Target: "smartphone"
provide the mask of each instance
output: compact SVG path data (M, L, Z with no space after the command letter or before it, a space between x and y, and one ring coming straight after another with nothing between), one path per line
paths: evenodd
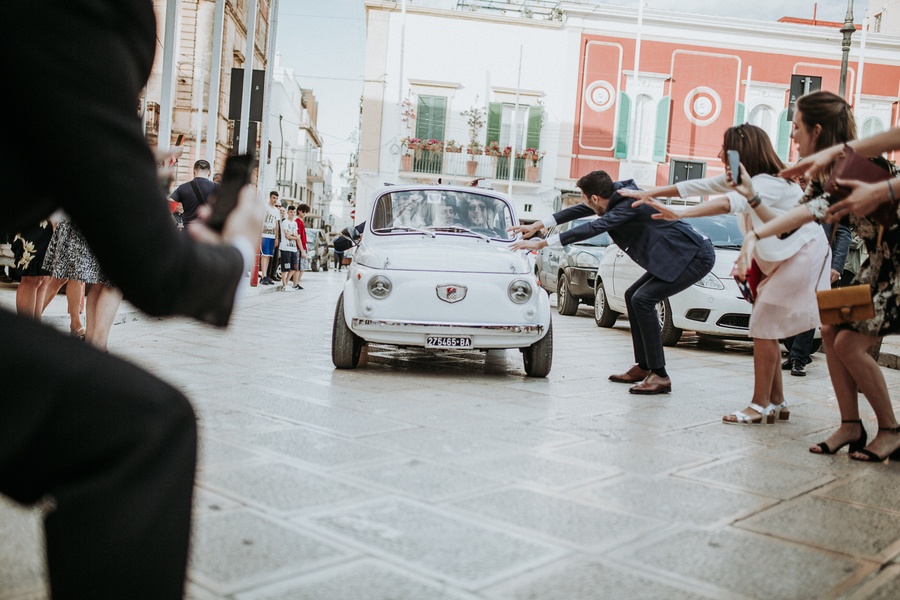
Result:
M223 229L227 218L236 205L241 189L251 181L252 174L257 162L252 154L230 156L226 161L219 186L210 198L212 213L207 223L209 227L220 233Z
M737 185L741 184L740 165L740 160L739 153L734 150L727 150L727 157L732 179Z
M183 142L185 135L182 133L177 136L176 141L174 145L177 146L181 146Z

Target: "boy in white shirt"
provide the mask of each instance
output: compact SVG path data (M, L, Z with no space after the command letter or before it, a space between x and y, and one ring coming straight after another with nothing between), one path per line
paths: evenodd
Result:
M288 282L297 271L299 267L299 253L297 243L300 238L296 221L296 207L292 205L288 207L287 216L281 223L281 240L279 246L282 270L281 271L281 285L276 288L280 291L286 291L293 288L288 287Z

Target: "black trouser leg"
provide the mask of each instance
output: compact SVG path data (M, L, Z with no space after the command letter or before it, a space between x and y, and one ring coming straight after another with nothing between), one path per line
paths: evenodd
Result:
M190 532L191 503L196 457L196 423L190 404L177 390L127 362L99 352L83 343L36 324L0 311L0 347L13 350L0 369L0 377L5 383L0 408L0 492L26 505L48 496L54 504L45 521L48 568L53 599L166 599L182 598Z

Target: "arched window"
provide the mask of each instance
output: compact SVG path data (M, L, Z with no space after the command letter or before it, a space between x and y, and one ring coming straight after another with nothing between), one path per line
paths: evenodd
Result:
M863 122L860 134L860 138L867 138L882 132L885 130L884 124L879 117L867 117Z
M758 126L766 132L772 142L773 146L776 142L778 134L776 123L776 115L774 110L768 105L756 105L750 112L749 118L748 122L753 125Z

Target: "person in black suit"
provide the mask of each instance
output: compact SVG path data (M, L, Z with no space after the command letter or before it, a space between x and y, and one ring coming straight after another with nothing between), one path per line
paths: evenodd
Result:
M606 172L597 170L581 177L576 184L581 191L583 203L557 212L548 219L509 229L528 238L545 228L596 213L600 218L546 239L523 239L513 244L514 249L538 249L550 245L569 244L607 232L620 249L647 271L624 293L630 325L636 364L624 373L610 376L611 381L634 384L628 391L637 394L657 394L671 392L671 381L667 372L656 305L666 298L688 288L710 272L715 262L715 254L711 242L683 221L663 221L652 218L653 210L646 206L632 207L634 200L616 193L623 188L638 189L632 180L613 182Z
M0 146L0 172L6 189L0 200L0 235L32 226L61 207L81 230L104 270L132 303L149 315L183 314L221 327L228 323L239 282L251 267L264 210L253 189L245 188L221 235L199 225L192 237L176 231L157 174L157 163L144 137L137 111L138 98L151 70L156 42L156 21L151 0L48 0L7 6L0 27L0 52L16 58L0 79L3 96L15 99L15 111L5 123L5 143ZM196 422L191 406L180 391L135 366L31 320L0 310L0 381L0 493L26 506L41 502L47 509L44 523L49 584L53 599L181 599L187 563L196 452Z

